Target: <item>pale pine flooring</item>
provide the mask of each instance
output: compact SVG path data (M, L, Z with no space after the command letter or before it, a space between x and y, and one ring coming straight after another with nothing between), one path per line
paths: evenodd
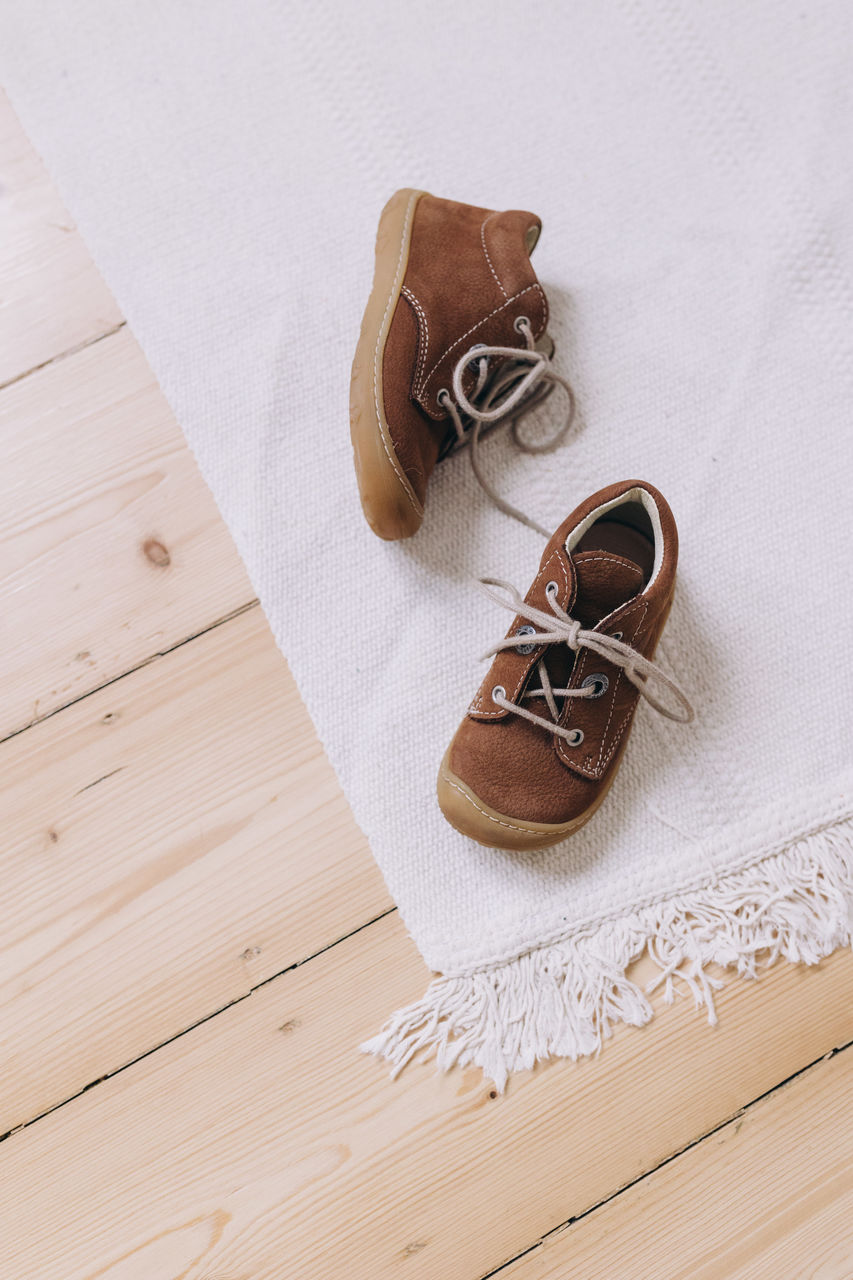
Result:
M394 1007L420 995L428 978L343 799L225 529L149 369L8 105L0 99L0 623L3 931L0 946L0 1040L3 1046L0 1164L0 1280L479 1280L501 1268L506 1280L718 1280L850 1280L853 1261L853 955L840 952L812 971L777 965L758 985L732 982L720 998L721 1027L711 1032L685 999L643 1031L619 1030L599 1061L554 1064L517 1078L499 1099L473 1070L438 1078L431 1065L413 1065L392 1085L383 1067L355 1050Z

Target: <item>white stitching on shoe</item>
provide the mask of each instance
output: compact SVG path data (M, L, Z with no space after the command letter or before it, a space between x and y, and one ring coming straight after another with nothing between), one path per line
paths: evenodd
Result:
M586 564L599 561L608 562L637 573L642 578L642 570L636 565L618 556L599 555L589 556L585 553L581 553L584 557L582 563Z
M601 767L607 733L614 709L618 689L624 673L620 670L612 692L610 713L602 735L598 759L592 767L594 771ZM602 554L585 558L583 563L604 562L614 564L621 568L635 572L642 581L642 571L638 566L627 562L622 558ZM586 650L581 655L577 670L577 684L581 684L585 668L590 656ZM643 605L643 612L639 624L634 627L631 638L633 642L642 627L648 608L647 600ZM616 738L605 764L608 763L624 731L624 724ZM568 763L570 758L565 754L562 740L557 745L558 754ZM622 618L626 619L632 611L630 609Z
M445 776L443 781L455 790L479 812L491 822L504 827L534 835L539 834L535 829L531 830L529 826L514 823L497 818L490 814L479 805L468 792ZM538 824L543 826L570 827L575 820L571 819L567 824ZM567 829L566 834L570 834Z
M385 324L393 301L399 295L398 286L409 225L415 204L421 193L415 190L409 199L404 222L397 264L391 290L385 309L377 338L374 354L374 402L382 445L411 505L419 515L423 515L423 507L412 493L410 484L395 455L389 448L384 433L381 429L382 416L379 405L378 390L379 364L379 350Z
M624 673L620 668L610 699L610 713L602 735L598 759L591 767L594 772L601 768L607 734L615 706L618 689ZM621 568L633 570L642 581L643 576L642 571L637 565L630 564L621 558L605 555L597 555L585 558L584 563L603 562L614 564ZM585 650L581 653L576 673L578 686L582 683L582 677L590 656L589 651ZM578 766L565 752L563 740L554 740L558 755L566 762ZM634 627L631 638L633 641L641 628L646 616L648 603L644 601L642 616L638 625ZM607 764L623 734L625 726L624 725L617 736L605 763ZM630 609L622 618L630 617Z
M422 375L425 364L429 338L428 320L423 306L408 286L403 285L400 292L406 297L415 309L422 326L422 330L420 347L414 387L415 395L419 395L422 384Z
M508 297L507 292L498 276L491 259L486 245L485 236L485 228L487 223L496 215L496 210L486 216L481 224L480 235L483 251L490 270L504 297Z
M543 306L546 306L544 293L539 283L534 283L511 297L504 303L495 308L454 341L442 354L436 361L423 381L423 386L427 383L441 363L454 348L458 346L477 329L493 316L506 308L526 294L534 290L539 293L543 301ZM544 324L535 334L539 338L544 328Z
M630 721L632 708L626 710L622 724L605 759L604 750L608 732L615 708L616 698L625 671L620 670L613 687L608 718L602 735L598 758L588 772L569 756L565 752L562 739L556 747L557 753L564 762L575 766L586 777L597 777L600 770L607 767ZM642 603L642 614L637 624L632 628L631 639L632 643L641 630L648 610L648 600L639 601L621 616L620 621L625 622ZM577 680L580 684L588 656L585 651L578 667Z

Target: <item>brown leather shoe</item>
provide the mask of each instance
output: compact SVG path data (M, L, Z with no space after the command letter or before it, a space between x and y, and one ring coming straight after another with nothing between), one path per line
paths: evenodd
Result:
M459 831L486 845L515 850L534 849L557 843L583 826L601 804L615 776L641 693L664 715L687 723L694 713L682 691L651 660L672 604L677 560L677 531L670 508L659 492L644 482L633 480L605 488L588 499L560 525L546 547L538 573L524 601L508 583L484 579L488 595L517 614L507 637L488 652L497 656L446 753L438 776L438 801L445 816Z
M383 209L377 234L374 282L362 323L352 370L350 406L351 434L362 507L372 530L387 540L412 536L422 523L427 482L438 459L473 439L472 461L477 474L476 438L480 431L518 418L560 382L571 396L571 389L550 367L551 344L546 334L548 304L530 263L530 254L538 239L542 223L534 214L521 211L496 212L434 197L424 191L399 190ZM547 447L556 445L570 425L571 415ZM491 494L502 508L528 523L525 517Z

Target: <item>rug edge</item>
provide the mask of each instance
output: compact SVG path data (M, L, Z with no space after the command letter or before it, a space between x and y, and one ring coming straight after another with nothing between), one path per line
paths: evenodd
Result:
M575 928L563 937L500 964L481 967L469 973L436 977L420 1000L393 1013L379 1033L359 1047L390 1062L394 1079L415 1054L436 1058L439 1070L475 1065L503 1092L510 1074L555 1056L576 1059L600 1051L616 1022L641 1027L655 1016L649 996L662 987L666 1004L673 1003L679 982L692 994L697 1009L706 1007L710 1025L717 1024L714 994L725 983L707 971L711 963L752 978L779 959L813 965L842 945L850 945L853 908L853 818L811 833L744 869L712 879L699 889L677 894L591 929ZM627 968L645 952L659 971L644 988L628 977Z

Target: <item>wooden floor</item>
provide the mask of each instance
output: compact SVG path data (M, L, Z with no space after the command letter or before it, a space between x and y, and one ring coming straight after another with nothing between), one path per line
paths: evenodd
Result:
M478 1280L499 1270L504 1280L850 1279L853 1257L853 954L839 952L813 970L777 965L757 984L731 982L719 999L720 1026L712 1031L685 999L641 1031L620 1029L599 1060L554 1063L513 1080L502 1098L473 1070L437 1077L431 1064L410 1066L397 1082L355 1048L398 1005L419 996L428 980L325 759L223 524L147 365L8 105L0 99L0 593L0 774L2 782L0 1033L3 1049L0 1162L0 1278L12 1280Z

